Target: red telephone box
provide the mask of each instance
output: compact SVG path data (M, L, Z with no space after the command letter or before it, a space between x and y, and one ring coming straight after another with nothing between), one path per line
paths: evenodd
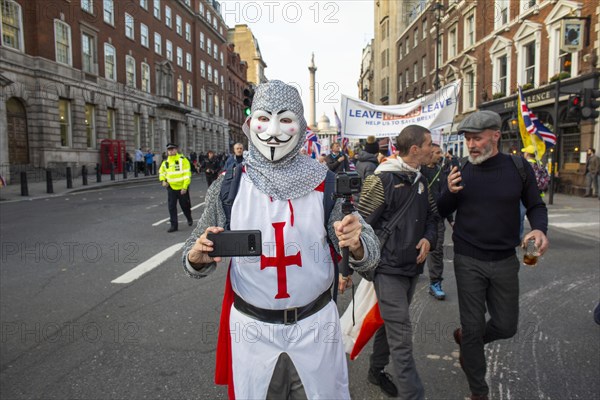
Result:
M123 171L125 159L125 140L116 140L106 139L101 141L100 145L101 157L101 170L102 174L109 174L111 171L111 163L114 167L114 173L122 173Z

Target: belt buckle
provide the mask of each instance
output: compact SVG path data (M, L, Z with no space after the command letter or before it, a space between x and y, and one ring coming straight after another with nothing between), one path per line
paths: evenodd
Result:
M291 325L297 323L298 317L298 308L290 308L284 310L284 325ZM288 320L288 314L289 312L293 312L293 320Z

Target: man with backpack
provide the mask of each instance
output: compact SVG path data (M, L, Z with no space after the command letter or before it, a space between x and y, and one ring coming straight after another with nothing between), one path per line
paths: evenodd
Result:
M454 165L447 179L447 183L437 203L440 214L444 217L456 211L455 222L453 229L454 263L461 327L455 330L453 336L460 349L459 361L467 378L473 400L488 400L489 387L485 380L487 363L484 350L485 344L501 339L511 338L517 331L519 308L519 275L520 263L516 256L515 247L519 245L519 203L523 201L532 230L524 236L521 245L533 238L540 256L548 249L548 240L546 236L548 221L547 209L541 198L532 167L520 158L498 152L501 119L499 114L487 110L472 113L459 124L458 133L463 134L469 153L468 161L460 169ZM490 318L486 321L486 309Z
M384 160L377 168L374 175L368 177L361 192L358 208L360 213L379 235L381 242L381 258L373 279L381 316L385 324L376 332L367 380L378 386L389 396L404 399L424 399L424 390L412 353L412 336L409 309L419 277L422 273L429 250L435 245L439 218L435 204L428 189L428 182L420 171L421 165L431 160L432 142L430 131L420 126L410 125L403 129L396 139L398 156L394 155ZM390 375L383 371L391 360L394 367L398 388L393 382ZM384 232L391 232L384 241Z
M201 278L214 271L221 258L207 255L213 250L213 243L206 238L208 233L220 234L225 230L261 230L263 244L261 257L232 257L230 264L223 303L217 355L216 383L228 385L229 396L239 398L349 398L348 372L341 336L338 311L332 299L331 290L337 277L330 245L338 251L340 247L348 247L350 266L358 271L368 271L376 267L379 257L379 243L371 227L356 213L343 216L341 198L336 203L332 200L334 176L325 165L300 153L305 137L306 127L301 100L296 88L274 79L258 86L255 91L250 115L242 127L249 140L249 151L242 163L218 178L209 189L206 196L206 208L196 228L184 246L183 261L185 272L193 278ZM236 340L230 335L231 327L256 327L251 340ZM341 280L339 287L345 288L349 280ZM326 336L333 340L314 340Z

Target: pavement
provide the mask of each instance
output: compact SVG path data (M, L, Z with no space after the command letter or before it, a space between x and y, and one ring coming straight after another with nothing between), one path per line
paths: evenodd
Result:
M553 205L548 204L549 196L544 196L549 212L549 228L560 230L582 238L600 241L600 200L596 197L590 197L586 198L578 196L555 193L553 199ZM28 187L29 196L21 196L21 187L19 183L11 184L0 188L0 205L7 202L26 201L62 196L71 193L98 189L118 185L157 181L159 177L155 175L147 176L140 174L136 177L130 173L125 180L121 174L115 176L115 180L111 182L110 175L103 175L100 183L93 174L88 177L88 185L83 185L81 177L73 180L72 188L67 188L66 178L53 181L53 194L46 193L46 182L29 182Z

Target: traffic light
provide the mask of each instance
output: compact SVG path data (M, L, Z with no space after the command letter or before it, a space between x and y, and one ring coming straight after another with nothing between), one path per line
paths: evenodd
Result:
M254 94L254 90L250 85L248 88L244 89L243 94L244 98L243 102L244 106L244 114L246 117L250 116L251 112L251 108Z
M567 116L567 120L572 121L576 121L578 122L581 118L581 103L582 105L581 95L574 94L569 97L568 102Z
M598 99L600 96L600 90L596 89L587 88L582 90L581 96L583 99L581 109L581 118L585 120L590 119L594 119L598 117L600 113L597 109L600 105L600 101Z

